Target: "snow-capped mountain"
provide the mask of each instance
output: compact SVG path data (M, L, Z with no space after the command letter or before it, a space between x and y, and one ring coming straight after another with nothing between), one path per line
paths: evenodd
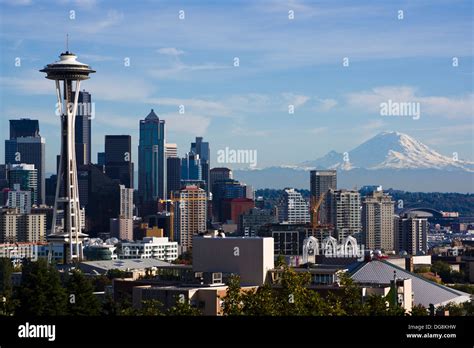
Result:
M292 165L264 168L257 170L234 170L234 177L257 188L282 188L286 187L309 188L310 169L338 169L338 187L345 188L360 187L366 185L381 185L385 188L393 188L416 192L474 192L474 163L458 159L454 156L444 156L408 135L396 132L382 132L348 152L342 153L331 151L324 156L316 160L304 162L298 165Z
M357 168L361 168L374 170L381 169L430 169L449 170L474 171L474 163L460 160L454 154L450 157L442 155L434 150L406 134L395 132L382 132L348 152L344 153L340 153L332 151L317 160L304 162L299 166L306 169L317 168L321 168L345 170L351 170Z

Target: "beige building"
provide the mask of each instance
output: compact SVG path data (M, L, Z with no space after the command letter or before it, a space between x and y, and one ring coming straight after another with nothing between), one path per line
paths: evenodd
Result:
M125 218L121 216L122 217L114 218L110 219L110 235L117 238L121 240L133 240L133 220L128 218Z
M0 212L0 243L31 242L41 242L45 241L46 231L46 214L20 214L18 208L6 209Z
M189 185L180 191L178 204L176 205L177 213L178 240L183 252L193 247L193 235L207 232L207 196L206 191L194 185Z
M390 251L394 250L394 226L393 222L394 210L394 202L389 194L384 194L383 191L374 191L371 196L367 196L363 202L362 207L362 225L365 242L365 248L372 249L377 249L386 251Z

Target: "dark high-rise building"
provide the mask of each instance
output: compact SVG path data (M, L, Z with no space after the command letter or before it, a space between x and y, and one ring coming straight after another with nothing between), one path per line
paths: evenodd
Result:
M405 251L411 255L425 255L428 249L427 242L427 237L429 228L427 218L425 217L420 217L415 214L406 214L399 217L397 216L394 217L394 235L395 251Z
M36 137L40 136L39 133L39 120L33 120L25 118L25 119L14 120L10 120L10 139L16 139L22 137Z
M261 227L269 224L273 224L277 223L277 218L273 215L272 215L270 210L256 208L251 209L240 216L239 221L239 229L240 235L247 237L253 237L257 236L259 231Z
M133 188L133 172L134 168L131 157L131 135L105 135L105 173L112 179L119 180L121 184L128 188Z
M7 172L7 166L4 164L0 164L0 190L4 188L8 187Z
M316 200L316 201L320 199L321 195L326 194L330 190L337 190L337 170L312 170L310 173L310 186L311 198ZM327 209L327 199L324 199L321 204L319 210L319 222L324 224L328 222L329 218L329 213Z
M246 186L235 180L231 179L227 179L214 182L213 187L212 196L213 194L212 204L213 202L213 214L215 215L215 219L220 222L223 222L224 216L223 206L222 202L226 199L239 198L246 198Z
M159 119L152 109L145 119L140 121L140 131L138 152L139 156L138 167L139 178L138 179L139 193L142 203L153 201L160 199L166 199L167 192L166 177L165 142L165 121Z
M199 155L193 152L188 152L182 160L181 165L181 180L203 180L202 175L201 159Z
M210 180L209 178L210 191L212 191L214 182L221 180L233 179L232 170L228 168L222 167L218 167L216 168L212 168L210 171Z
M179 191L181 188L181 159L177 157L167 157L167 182L168 198L172 192Z
M50 177L45 179L45 204L49 206L53 206L54 204L56 187L57 179L57 175L51 175Z
M210 151L209 142L203 142L203 137L196 137L196 141L191 143L191 152L198 154L201 162L201 167L202 177L201 179L205 181L206 185L206 190L211 191L210 182Z
M19 120L10 120L10 139L5 140L5 164L18 164L22 163L34 165L37 172L37 203L40 204L44 203L45 195L45 139L39 135L39 120L21 119Z
M104 167L105 163L105 152L98 152L97 155L97 164L99 165L103 165Z
M77 165L87 164L91 163L91 122L93 109L92 107L91 94L84 90L79 92L77 113L75 121L75 144Z
M78 178L79 192L81 207L85 207L86 219L86 231L92 236L97 236L101 233L109 231L111 218L116 218L120 213L120 185L117 180L112 180L102 172L95 165L83 165L78 167Z

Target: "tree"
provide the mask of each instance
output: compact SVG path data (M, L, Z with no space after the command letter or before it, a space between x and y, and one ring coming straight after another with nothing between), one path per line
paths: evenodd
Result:
M447 311L449 311L449 316L462 316L466 315L466 312L463 305L462 304L458 304L451 302L443 306L438 307L437 310L442 312Z
M411 312L410 311L411 316L428 316L428 310L423 305L419 304L414 306L413 305Z
M86 278L82 272L78 270L73 270L69 276L66 283L66 287L68 295L68 314L74 315L95 316L100 314L101 309L101 305L97 297L93 294L94 290L93 286L90 280Z
M19 306L17 313L21 315L38 316L45 316L49 315L54 316L63 315L67 315L67 295L65 290L62 286L60 281L59 272L44 259L40 259L36 262L26 261L23 266L21 286L18 292Z
M0 258L0 303L0 315L10 315L14 313L15 302L13 299L13 288L11 279L13 271L13 266L11 260L8 258Z
M265 284L259 287L256 291L250 290L243 293L241 297L243 305L242 306L242 312L244 315L255 316L277 316L281 314L278 311L277 305L275 299L275 295L270 285L269 284Z
M275 267L278 268L287 266L286 260L285 257L286 256L279 254L275 262Z
M152 299L153 300L146 300L142 301L142 304L140 308L134 308L130 305L126 304L122 304L122 306L118 311L120 315L125 316L159 316L164 315L162 311L162 304L160 301Z
M228 286L226 295L223 299L223 315L242 315L242 297L240 283L240 277L237 275L232 275L228 281Z
M344 273L340 275L340 281L342 289L342 298L341 307L346 315L357 316L367 315L367 308L364 304L362 300L362 291L360 287L356 284L354 282L350 276Z
M115 316L120 314L120 309L118 304L116 303L111 295L107 293L101 310L101 315L108 316Z
M197 316L202 315L201 311L190 304L189 301L180 296L176 297L176 301L175 305L168 310L167 314L171 316Z
M297 315L299 316L308 315L308 301L310 297L310 291L308 288L311 280L311 276L309 272L296 273L292 268L285 267L281 279L281 288L278 293L277 300L277 306L281 314L287 316Z
M443 282L451 282L451 270L450 265L446 263L441 261L437 261L433 263L431 267L431 272L436 273L442 278Z
M372 294L365 299L365 303L368 313L368 315L373 316L387 316L389 313L389 306L388 302L384 297Z

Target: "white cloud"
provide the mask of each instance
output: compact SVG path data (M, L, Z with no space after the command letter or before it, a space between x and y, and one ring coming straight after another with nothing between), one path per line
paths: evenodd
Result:
M140 103L146 101L154 92L156 88L151 84L142 79L121 75L115 75L105 76L103 75L99 78L92 79L86 81L82 86L93 94L95 100L102 100L122 102L133 102Z
M111 27L116 26L121 23L124 17L123 13L114 9L108 11L105 18L99 19L96 18L94 21L90 21L86 24L81 23L78 29L87 34L95 34Z
M417 95L417 89L409 86L385 86L383 87L376 87L369 91L365 91L347 94L347 99L349 106L364 109L370 112L379 112L381 103L390 100L397 102L420 103L421 115L432 116L437 116L451 118L463 118L472 117L473 113L474 97L474 93L456 97L434 96L421 96Z
M309 134L317 135L324 134L328 132L328 127L318 127L314 128L306 130L306 133L311 133Z
M194 112L201 114L216 116L228 116L231 111L224 103L211 100L192 98L151 98L146 101L151 104L155 104L167 106L175 106L177 110L183 104L185 113L189 111Z
M329 98L326 99L322 98L318 98L316 97L315 99L317 103L316 108L319 111L326 112L332 109L338 104L337 100Z
M238 136L257 137L265 137L270 136L272 132L269 130L262 130L245 128L238 126L232 128L231 133Z
M310 98L309 96L295 94L293 93L283 93L282 95L283 97L289 104L294 105L295 108L303 106L307 102L311 99Z
M190 65L184 64L180 62L177 62L167 67L156 69L152 69L148 71L149 75L157 78L168 79L166 78L175 79L180 79L184 78L186 73L196 72L203 71L210 71L228 69L232 67L231 65L225 65L213 63L209 63L201 64Z
M156 51L160 54L174 56L178 56L184 54L184 51L177 49L173 47L169 47L165 48L161 48Z
M2 0L0 3L5 4L16 6L26 6L32 4L32 0Z
M209 127L211 120L209 117L201 115L189 113L184 114L174 113L168 113L161 116L166 120L167 130L169 132L173 132L184 133L189 134L194 136L198 134L204 135Z
M26 72L19 74L15 77L9 77L5 76L0 78L0 85L3 91L11 89L19 94L36 95L54 94L54 82L46 79L37 71L31 70L26 71Z

